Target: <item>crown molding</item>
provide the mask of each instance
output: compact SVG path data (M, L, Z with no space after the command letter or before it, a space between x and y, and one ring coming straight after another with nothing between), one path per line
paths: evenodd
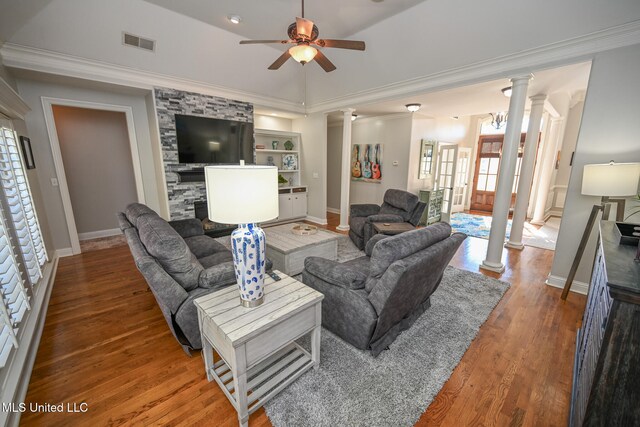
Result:
M299 113L305 113L304 106L292 101L257 94L202 82L108 63L79 57L42 49L9 43L5 43L0 50L0 55L5 66L9 67L106 83L151 90L155 87L165 87L215 96L252 103L264 107Z
M15 118L24 119L24 117L31 109L13 88L10 84L0 77L0 112L11 118Z
M447 89L502 78L508 78L533 72L537 70L571 64L592 59L596 53L640 43L640 19L629 23L558 42L483 61L417 78L411 79L337 97L308 105L308 113L339 110L347 106L385 101L415 94Z

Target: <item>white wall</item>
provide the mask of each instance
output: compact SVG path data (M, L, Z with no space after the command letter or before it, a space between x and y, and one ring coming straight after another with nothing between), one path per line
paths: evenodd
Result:
M292 131L293 120L291 119L280 117L276 117L268 115L254 114L254 129L264 129L281 131L290 132Z
M123 112L105 111L63 106L53 106L53 112L75 221L78 233L83 234L118 229L117 212L123 211L128 204L138 201L126 117Z
M326 224L327 191L326 184L327 162L327 118L326 114L320 113L315 113L303 118L293 120L292 130L296 132L300 132L302 136L301 159L301 173L303 182L308 188L308 218L313 221Z
M38 178L41 190L52 237L53 249L62 249L71 247L59 188L51 185L51 178L57 178L44 117L41 96L128 106L132 107L139 153L144 191L147 205L156 211L160 211L160 189L156 179L156 171L155 158L152 150L145 96L140 94L130 95L119 93L94 90L66 85L19 79L18 86L20 95L33 110L27 114L25 120L31 140L38 172Z
M359 181L352 181L350 188L350 203L369 203L382 204L384 194L387 189L406 189L408 173L412 119L410 112L406 114L359 119L352 123L352 144L382 144L382 152L381 166L382 178L381 183L371 183ZM397 166L393 165L394 160L398 162Z
M594 59L582 117L582 121L575 152L573 167L571 171L564 210L551 275L560 278L566 278L589 215L592 206L599 203L599 198L581 195L582 176L584 164L603 163L613 160L620 162L640 162L640 145L638 137L640 133L640 85L637 80L640 73L640 44L597 54ZM579 268L576 280L588 283L595 249L596 232L594 231Z

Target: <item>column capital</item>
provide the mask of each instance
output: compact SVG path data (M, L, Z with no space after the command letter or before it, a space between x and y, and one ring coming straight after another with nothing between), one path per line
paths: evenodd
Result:
M353 113L356 110L353 108L347 108L339 110L345 114L345 115L349 114L349 115Z
M537 95L531 96L530 99L532 103L532 105L539 104L544 104L545 100L546 100L547 96L546 94L539 94Z
M518 75L509 78L513 85L517 84L521 84L528 81L533 78L533 74L529 73L526 74Z

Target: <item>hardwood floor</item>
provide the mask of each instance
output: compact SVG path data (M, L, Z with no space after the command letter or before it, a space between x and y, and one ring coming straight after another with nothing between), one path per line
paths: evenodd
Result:
M152 294L136 268L127 246L96 251L61 259L46 319L45 328L29 386L26 403L88 403L88 413L23 413L22 425L210 425L237 426L236 412L216 384L207 382L199 352L187 357L170 333ZM566 425L568 413L575 334L585 302L584 296L571 294L565 303L559 299L561 290L544 286L544 280L550 268L553 252L528 247L522 252L508 250L506 261L507 269L501 278L513 284L484 325L448 381L418 422L419 426L504 425ZM469 237L451 263L460 268L476 271L485 254L487 241ZM267 426L271 424L261 408L250 419L250 426ZM336 229L337 215L329 214L329 229ZM493 277L498 275L481 271Z

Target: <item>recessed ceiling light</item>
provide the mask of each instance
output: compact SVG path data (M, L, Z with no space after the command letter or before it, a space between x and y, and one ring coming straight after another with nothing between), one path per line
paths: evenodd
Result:
M416 112L420 109L421 105L422 104L416 103L412 103L410 104L406 104L405 107L406 107L408 111L413 112L411 113Z
M242 20L242 18L238 15L232 14L234 15L228 15L227 18L232 24L239 24Z

